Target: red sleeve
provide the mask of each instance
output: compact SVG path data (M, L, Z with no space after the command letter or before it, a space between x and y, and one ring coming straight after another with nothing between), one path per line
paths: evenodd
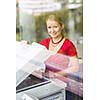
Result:
M39 42L42 46L43 45L48 49L49 48L49 44L50 40L48 37L47 39L45 39Z
M70 41L69 42L69 43L67 51L67 55L72 56L77 56L77 52L75 47L73 43Z

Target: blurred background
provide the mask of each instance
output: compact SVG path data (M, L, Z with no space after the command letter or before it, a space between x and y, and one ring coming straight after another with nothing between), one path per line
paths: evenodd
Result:
M73 42L77 49L78 53L78 55L79 59L83 59L83 1L81 0L17 0L16 3L16 40L18 41L22 40L26 40L30 42L30 43L34 42L38 42L45 38L49 37L47 33L46 25L45 20L46 16L51 13L55 13L62 18L63 22L65 26L66 37L68 37Z

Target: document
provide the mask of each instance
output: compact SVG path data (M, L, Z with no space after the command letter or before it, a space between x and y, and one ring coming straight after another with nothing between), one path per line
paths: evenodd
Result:
M22 43L17 41L16 44L16 71L21 68L28 62L33 59L35 60L35 58L38 58L37 55L43 52L45 48L37 43L34 43L34 45L22 44Z

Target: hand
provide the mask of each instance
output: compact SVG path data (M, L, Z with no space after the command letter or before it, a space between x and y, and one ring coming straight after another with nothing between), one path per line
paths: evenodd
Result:
M56 78L62 81L66 82L66 76L63 76L62 73L55 73L54 76L54 78Z
M57 78L58 77L62 77L63 75L62 74L58 72L59 73L54 73L54 77Z
M29 42L25 40L21 40L21 43L24 44L29 44Z

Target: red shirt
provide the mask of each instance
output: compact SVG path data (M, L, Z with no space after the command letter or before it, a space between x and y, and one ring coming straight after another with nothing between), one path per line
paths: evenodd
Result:
M64 55L73 56L77 56L77 52L75 47L73 43L68 39L65 39L64 43L63 44L57 53L66 54ZM50 38L48 38L43 40L39 43L42 45L44 45L48 50L49 48L49 46Z

